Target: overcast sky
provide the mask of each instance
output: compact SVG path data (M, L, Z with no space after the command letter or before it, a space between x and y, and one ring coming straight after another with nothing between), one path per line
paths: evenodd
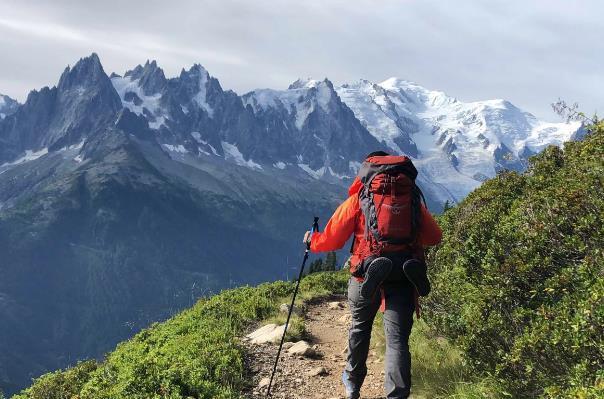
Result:
M91 1L83 0L0 0L0 92L23 101L30 89L55 85L64 67L93 52L98 53L106 71L121 73L148 59L156 59L168 77L178 74L181 68L199 62L227 88L242 94L257 87L285 88L298 77L329 78L337 84L362 78L378 82L392 76L414 81L429 88L442 90L464 101L504 98L544 119L558 120L548 105L559 97L571 102L578 102L584 112L604 111L604 1L598 0L414 0L170 0Z

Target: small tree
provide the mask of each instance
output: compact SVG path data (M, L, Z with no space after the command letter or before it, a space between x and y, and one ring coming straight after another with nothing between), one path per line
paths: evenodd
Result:
M310 274L322 271L323 269L323 262L322 258L320 258L311 262L311 263L308 270L308 274Z
M332 251L333 252L328 252L326 256L326 259L323 265L323 270L326 271L333 271L337 270L337 260L336 253Z

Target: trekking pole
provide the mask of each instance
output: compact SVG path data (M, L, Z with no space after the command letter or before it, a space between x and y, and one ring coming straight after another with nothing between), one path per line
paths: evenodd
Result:
M276 372L277 367L280 355L285 338L291 315L293 311L295 299L297 295L299 287L303 274L306 262L309 256L310 248L310 241L306 243L306 247L298 278L293 295L290 307L289 308L284 330L277 353L274 365L267 390L266 398L271 396L271 389L274 376ZM311 234L318 230L318 217L314 217L314 221L311 230Z

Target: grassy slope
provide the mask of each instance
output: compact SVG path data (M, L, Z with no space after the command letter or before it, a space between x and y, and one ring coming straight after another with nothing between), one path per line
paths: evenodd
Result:
M246 287L229 290L208 299L201 300L192 308L163 323L157 323L121 344L103 362L87 361L65 370L46 374L13 399L134 398L237 398L246 381L242 360L242 351L236 339L250 324L259 320L283 322L283 317L276 309L293 292L293 283L277 282L261 285L254 288ZM484 391L482 385L473 382L459 352L444 338L435 336L424 322L416 324L411 341L417 397L432 398L473 398L495 396L476 396ZM345 294L348 275L347 271L310 274L302 281L298 304L310 299L335 293ZM383 337L381 321L378 317L374 337L374 347L383 351ZM304 333L302 320L296 319L291 334L300 335Z
M277 282L254 287L244 287L226 291L208 299L202 299L193 307L165 322L155 324L119 345L103 362L87 361L66 370L47 374L36 380L32 386L13 398L19 399L28 398L44 399L101 398L146 398L236 398L245 382L241 348L236 339L249 324L276 315L279 304L293 292L293 283ZM323 273L310 275L302 282L300 299L303 300L335 292L344 292L347 277L345 273Z

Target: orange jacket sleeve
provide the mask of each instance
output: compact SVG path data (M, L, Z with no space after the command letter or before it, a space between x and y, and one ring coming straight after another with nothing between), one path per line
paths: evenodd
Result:
M442 232L436 221L427 209L422 204L421 213L421 217L419 237L419 243L423 246L431 246L440 243L442 236Z
M360 211L358 195L352 195L343 203L338 207L327 224L323 232L316 232L312 235L311 242L311 252L321 252L337 250L343 247L347 240L354 232L357 215Z

